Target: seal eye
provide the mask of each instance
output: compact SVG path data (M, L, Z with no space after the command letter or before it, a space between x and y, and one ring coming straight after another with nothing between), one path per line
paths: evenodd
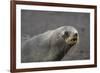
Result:
M65 36L69 36L69 33L67 32L64 33Z
M65 40L68 36L69 38L69 34L66 30L62 36Z

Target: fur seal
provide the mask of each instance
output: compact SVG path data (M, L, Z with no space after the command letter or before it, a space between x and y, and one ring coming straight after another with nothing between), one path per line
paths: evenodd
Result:
M70 48L76 44L76 42L77 44L79 40L79 36L78 32L74 27L70 26L63 26L56 29L52 30L50 30L48 31L38 35L34 36L31 38L27 40L24 43L21 48L21 62L23 63L32 62L36 62L51 61L57 61L61 60L64 56L70 49Z

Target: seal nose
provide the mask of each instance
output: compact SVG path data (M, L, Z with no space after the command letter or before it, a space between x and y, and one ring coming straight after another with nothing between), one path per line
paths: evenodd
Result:
M79 35L76 33L75 32L74 37L77 37Z

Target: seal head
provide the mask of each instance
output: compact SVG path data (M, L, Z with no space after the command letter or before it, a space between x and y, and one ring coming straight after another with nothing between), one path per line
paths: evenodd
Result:
M65 40L66 44L71 45L69 46L73 46L75 44L79 43L79 36L78 32L74 27L70 26L64 26L61 28L59 29L62 30L60 34L60 38L61 37Z

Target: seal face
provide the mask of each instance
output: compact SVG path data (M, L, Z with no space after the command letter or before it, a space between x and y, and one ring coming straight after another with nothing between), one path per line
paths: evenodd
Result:
M71 45L75 45L73 44L79 43L79 36L78 32L74 27L70 26L64 26L60 29L62 30L61 35L64 40L65 40L66 44Z
M63 36L62 36L67 44L72 45L76 44L78 42L79 38L78 37L78 33L69 32L65 32Z

